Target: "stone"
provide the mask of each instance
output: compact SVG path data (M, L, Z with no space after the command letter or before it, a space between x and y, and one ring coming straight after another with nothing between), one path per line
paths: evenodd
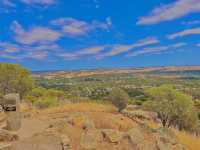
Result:
M144 133L140 130L141 129L136 127L132 129L127 132L127 135L131 142L132 143L138 145L136 144L142 143L145 139L143 134Z
M66 135L61 135L61 144L63 148L61 149L64 150L69 150L70 148L70 138Z
M20 106L20 98L19 94L8 94L3 97L3 103L6 115L7 115L7 124L6 129L12 131L16 131L20 129L21 125L21 121Z
M156 133L157 138L161 139L163 142L172 144L173 145L177 144L178 142L176 136L170 129L165 128L161 128L157 130L157 135Z
M141 128L137 127L134 128L128 131L124 137L128 137L129 140L131 144L135 147L136 147L137 150L156 150L156 146L155 143L152 142L146 139L145 138L143 129L142 131Z
M6 142L15 141L19 139L18 135L15 133L13 133L9 131L2 129L0 129L0 142Z
M110 129L103 129L102 132L103 136L108 142L113 143L119 143L123 137L124 133L116 130Z
M123 110L122 113L126 116L132 119L147 120L151 120L156 121L157 119L157 114L153 112L144 111L140 110L136 110L132 111L125 109L127 110Z
M173 150L173 148L171 144L169 143L165 143L163 140L158 138L156 141L156 145L157 143L158 150Z
M89 130L87 131L82 133L81 137L80 146L85 149L88 150L92 150L96 149L99 142L102 141L103 138L101 132L98 130Z
M67 119L68 121L67 122L72 125L83 129L88 129L86 130L91 129L95 129L95 125L94 123L87 115L79 113L77 113L70 115Z
M11 144L2 144L1 142L0 146L0 150L11 150Z

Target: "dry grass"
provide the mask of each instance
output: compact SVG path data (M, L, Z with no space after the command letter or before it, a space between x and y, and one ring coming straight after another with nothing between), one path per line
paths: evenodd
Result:
M183 131L179 131L175 130L176 135L180 143L181 143L186 146L188 146L186 147L190 150L199 150L200 148L200 137L198 137L194 135L187 133Z
M189 149L187 150L199 150L200 148L200 137L198 137L189 133L183 131L179 131L175 129L172 130L175 132L175 133L180 143L184 145ZM148 124L150 127L155 129L161 127L161 125L154 122L149 122Z
M107 105L97 103L89 102L87 102L83 103L85 102L81 103L67 104L66 104L62 106L49 108L47 109L40 110L32 108L31 110L26 107L28 106L23 105L22 108L22 112L26 112L39 113L52 114L57 113L74 112L109 112L111 113L116 112L116 108L112 105L106 104Z

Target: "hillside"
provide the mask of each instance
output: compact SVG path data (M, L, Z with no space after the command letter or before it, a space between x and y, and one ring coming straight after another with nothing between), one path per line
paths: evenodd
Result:
M159 124L153 121L153 116L149 115L143 115L150 118L139 118L135 115L132 115L132 117L117 113L115 108L113 106L91 103L80 103L78 104L69 104L62 107L43 110L34 110L30 111L25 108L23 110L22 130L18 131L19 140L11 142L12 146L11 150L75 150L114 150L173 150L194 150L196 149L187 148L188 145L183 145L186 143L181 143L177 137L172 131L159 128Z

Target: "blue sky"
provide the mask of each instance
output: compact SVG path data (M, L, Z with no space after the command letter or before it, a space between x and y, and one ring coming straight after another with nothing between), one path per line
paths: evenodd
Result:
M18 63L32 70L92 69L97 68L111 68L134 67L157 66L180 65L200 65L200 6L200 0L0 0L0 61L5 62Z

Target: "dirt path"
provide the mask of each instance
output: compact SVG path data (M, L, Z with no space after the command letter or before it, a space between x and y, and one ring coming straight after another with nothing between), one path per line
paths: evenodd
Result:
M31 137L34 135L43 131L49 126L49 122L48 121L44 121L36 118L25 118L27 119L23 119L22 122L22 126L20 130L19 129L18 134L21 140L22 139L23 139Z

